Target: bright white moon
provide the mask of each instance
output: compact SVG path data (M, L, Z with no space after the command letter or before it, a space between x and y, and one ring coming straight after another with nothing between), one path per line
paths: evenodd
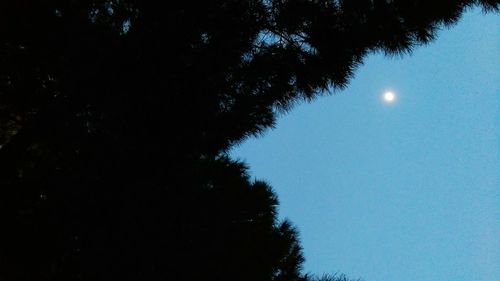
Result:
M394 93L390 91L388 91L383 94L383 98L386 103L391 103L395 101L396 97Z

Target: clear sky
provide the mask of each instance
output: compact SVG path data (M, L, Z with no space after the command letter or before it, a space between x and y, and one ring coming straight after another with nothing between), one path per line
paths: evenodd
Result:
M375 54L368 57L346 90L298 106L280 118L276 129L269 131L262 137L248 140L232 151L231 155L248 163L252 177L265 180L272 185L280 199L280 218L288 217L299 229L306 258L305 271L315 273L342 272L353 278L361 277L367 281L500 281L500 16L474 10L465 14L461 21L450 29L443 29L434 43L416 49L412 55L401 58L390 58ZM388 88L397 94L396 102L389 105L382 102L381 95Z

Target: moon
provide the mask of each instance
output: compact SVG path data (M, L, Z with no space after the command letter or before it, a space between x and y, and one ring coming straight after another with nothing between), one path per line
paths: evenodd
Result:
M395 101L396 97L395 93L391 91L386 91L385 93L384 91L383 98L384 102L389 103L393 103Z

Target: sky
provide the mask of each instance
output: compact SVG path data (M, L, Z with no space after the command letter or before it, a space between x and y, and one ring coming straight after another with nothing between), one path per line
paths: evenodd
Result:
M500 280L500 163L500 15L485 15L478 9L466 13L458 24L450 28L443 28L434 43L416 48L412 54L401 57L387 57L382 54L369 55L346 89L298 106L278 120L276 128L265 133L262 137L249 139L231 151L232 157L245 161L253 178L265 180L272 185L280 200L279 218L288 218L298 227L306 259L304 271L314 273L343 273L352 278L361 278L367 281L491 281ZM396 93L396 101L388 105L380 98L387 89Z

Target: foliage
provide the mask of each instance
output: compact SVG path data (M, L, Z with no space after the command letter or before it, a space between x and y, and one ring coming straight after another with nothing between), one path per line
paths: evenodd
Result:
M307 277L301 273L302 256L295 229L287 221L279 223L276 217L276 198L267 183L250 181L243 165L223 156L231 146L274 125L276 116L299 102L312 99L331 88L343 88L366 54L378 51L394 54L408 53L414 47L432 40L438 27L456 22L463 11L473 5L480 5L487 11L499 11L499 2L494 0L420 1L256 0L171 1L101 0L60 1L6 0L0 3L0 185L0 216L4 229L0 234L0 280L174 280L178 279L243 280L301 280Z

